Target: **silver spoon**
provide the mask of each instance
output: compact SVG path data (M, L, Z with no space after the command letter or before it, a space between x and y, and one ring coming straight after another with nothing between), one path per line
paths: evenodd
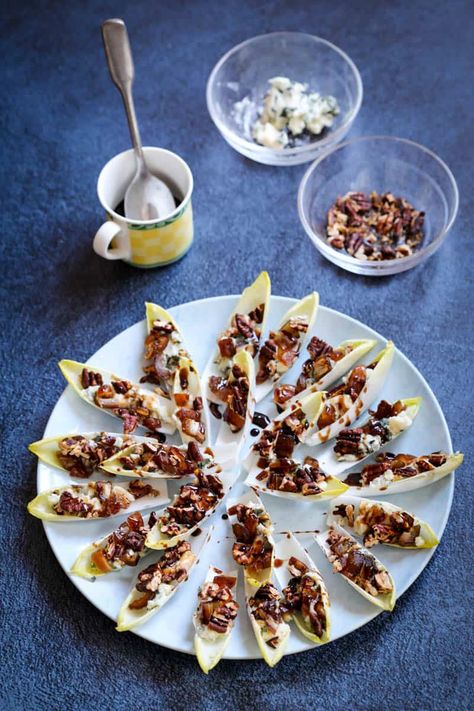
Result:
M151 174L146 164L143 152L132 95L132 85L134 77L134 66L126 27L124 22L120 19L108 19L102 25L102 34L106 56L112 80L120 92L123 100L128 122L136 159L136 173L125 194L124 203L126 217L135 220L150 220L163 218L173 212L176 206L174 198L168 186L161 180Z

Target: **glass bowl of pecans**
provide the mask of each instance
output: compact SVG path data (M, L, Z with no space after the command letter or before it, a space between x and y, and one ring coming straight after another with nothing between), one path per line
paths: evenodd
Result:
M354 138L327 151L311 165L302 179L298 194L299 217L306 232L318 250L333 263L354 273L372 276L382 276L405 271L423 262L438 249L446 237L457 215L459 198L456 182L448 166L430 150L409 140L385 136Z

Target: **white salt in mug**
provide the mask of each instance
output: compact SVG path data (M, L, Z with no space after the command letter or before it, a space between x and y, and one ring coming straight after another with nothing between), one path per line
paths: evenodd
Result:
M184 160L174 153L165 149L144 146L143 150L148 168L155 175L166 182L174 195L180 202L173 212L161 220L138 221L128 219L114 210L123 200L127 188L135 174L135 157L132 148L117 155L106 164L99 175L97 187L98 197L107 215L107 219L98 230L93 241L94 251L100 256L110 260L123 260L134 266L148 268L165 265L180 259L189 249L193 240L193 220L191 198L193 187L193 177L190 169Z

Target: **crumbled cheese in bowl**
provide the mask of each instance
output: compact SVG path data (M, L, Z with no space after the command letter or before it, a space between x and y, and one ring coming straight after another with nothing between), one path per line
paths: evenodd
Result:
M270 87L264 98L262 111L252 130L253 137L256 142L270 148L284 148L295 144L295 139L304 135L315 136L320 134L326 128L330 128L334 122L334 118L340 111L337 101L333 96L322 96L316 92L308 92L308 85L298 82L294 82L286 77L275 77L269 80Z

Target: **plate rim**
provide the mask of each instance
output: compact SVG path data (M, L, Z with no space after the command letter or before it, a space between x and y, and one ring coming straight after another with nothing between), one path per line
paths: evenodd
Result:
M44 531L49 545L57 562L69 580L80 594L100 613L116 623L116 618L107 612L103 612L94 602L91 594L79 588L79 581L69 574L69 570L61 562L51 541L50 534L54 529L54 523L42 521ZM440 404L430 385L414 363L397 347L395 342L395 349L406 365L413 369L432 397L448 441L448 452L453 453L452 440L448 424ZM174 317L173 309L223 300L239 299L240 294L224 294L183 302L166 308ZM360 320L342 312L319 303L319 309L341 316L369 331L379 340L386 343L389 339ZM408 582L401 593L397 588L396 600L399 600L421 575L431 560L438 547L428 550L425 559L415 573L409 575ZM164 644L153 639L140 627L135 630L130 630L133 634L151 643L172 651L195 657L195 650L184 650L172 644ZM446 503L446 509L440 526L439 541L441 542L451 511L454 493L454 473L450 473L446 478L449 483L449 490ZM145 323L146 318L135 322L110 338L98 348L85 360L86 365L104 348L112 341L140 323ZM369 623L384 611L374 607L372 616L367 620L356 626L349 632L329 640L328 644L350 635ZM48 436L47 432L54 417L55 412L70 386L66 385L52 409L44 430L42 437ZM241 662L261 660L261 654L256 654L247 657L224 655L223 659ZM298 298L271 294L270 301L284 302L289 305L297 302ZM288 656L313 651L327 645L313 645L306 649L287 651L284 656ZM42 464L38 459L37 466L36 487L39 492L40 471Z

